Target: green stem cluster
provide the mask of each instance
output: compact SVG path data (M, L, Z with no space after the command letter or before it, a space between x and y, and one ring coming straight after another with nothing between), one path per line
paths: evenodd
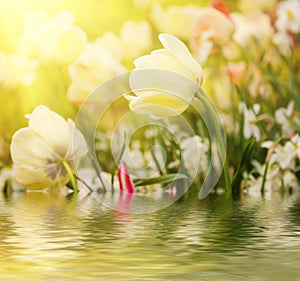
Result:
M198 92L196 94L196 98L197 98L205 105L206 109L210 115L211 119L213 122L217 140L219 142L223 142L219 144L222 150L223 149L221 157L225 156L224 157L223 168L223 172L225 181L225 185L227 196L227 197L231 198L232 192L231 181L229 173L228 163L226 155L226 144L225 135L223 136L222 132L220 127L221 125L216 114L216 110L213 106L211 101L206 97L206 94L203 89L200 88Z
M74 190L74 193L78 193L78 189L77 182L74 175L72 170L69 164L65 159L64 161L63 159L62 164L70 178L71 183Z

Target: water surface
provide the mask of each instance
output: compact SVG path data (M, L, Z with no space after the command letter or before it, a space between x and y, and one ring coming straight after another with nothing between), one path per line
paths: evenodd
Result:
M167 280L195 280L199 281L272 280L299 280L300 272L300 197L296 195L283 198L277 195L270 199L262 199L255 197L245 197L240 200L228 201L224 196L212 195L200 202L196 196L188 196L160 212L144 215L124 214L106 208L90 196L66 197L41 193L14 193L9 196L0 195L0 280Z

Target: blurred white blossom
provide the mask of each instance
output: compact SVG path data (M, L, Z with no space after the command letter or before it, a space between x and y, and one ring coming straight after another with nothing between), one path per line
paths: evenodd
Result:
M292 161L296 154L297 154L294 146L292 142L288 141L283 145L279 144L275 145L274 141L268 141L263 143L262 142L262 147L273 149L272 154L269 161L271 165L276 164L282 169L291 168L293 167ZM272 147L274 144L275 146L274 148Z
M292 48L294 47L294 39L292 38L292 34L298 34L300 31L300 20L299 16L300 12L300 0L287 0L285 1L279 2L277 8L276 12L276 16L275 26L277 31L273 38L273 42L278 48L281 53L286 56L290 56L292 52Z
M276 11L277 17L275 24L276 28L280 31L286 32L289 31L295 33L299 33L300 31L300 1L298 0L288 0L277 3L279 4Z
M233 37L239 44L245 48L249 47L253 41L257 44L262 46L266 45L273 35L274 31L272 27L270 18L268 15L261 12L254 12L247 14L243 14L235 12L230 14L232 18L235 26L235 31Z
M284 143L283 145L270 140L262 143L261 147L269 149L268 150L266 161L268 163L268 167L266 163L261 164L257 161L253 160L252 163L255 169L259 176L254 177L253 175L244 175L244 179L246 179L246 185L249 191L260 191L264 183L264 191L268 193L275 191L275 192L287 190L298 190L300 186L297 178L295 172L299 170L299 163L296 161L300 159L300 139L299 135L295 135L294 137Z
M122 27L120 33L120 48L122 53L122 57L130 60L141 55L145 54L151 48L152 44L152 33L150 24L146 21L137 22L131 21L127 21Z
M276 122L281 125L282 133L284 135L290 136L291 135L294 133L294 129L288 119L288 118L292 118L292 115L294 111L294 101L290 101L287 107L286 108L284 107L278 108L275 112L275 114Z
M288 170L284 172L283 179L283 183L286 189L293 188L291 189L296 190L300 188L300 186L297 178L294 172Z
M297 143L294 143L293 141L289 141L285 143L284 146L280 147L280 149L275 149L275 151L273 155L271 156L274 156L274 160L272 161L276 161L280 167L280 168L285 169L289 167L290 168L292 168L294 163L293 162L298 153L297 148Z
M95 42L87 43L77 60L69 66L69 71L72 81L72 82L68 89L68 96L71 101L76 104L81 104L90 93L97 87L109 79L126 72L126 68L121 64L121 52L118 45L119 43L118 38L112 33L107 33L102 37L98 38Z
M252 175L249 175L247 178L245 193L251 196L257 197L261 197L262 196L261 189L262 185L263 177L260 176L257 178ZM272 186L272 182L268 181L265 183L264 192L264 197L270 197L271 193Z
M278 48L281 53L286 56L290 56L291 55L291 51L292 45L293 44L292 39L289 34L283 31L278 31L280 32L275 33L273 37L273 42Z
M35 81L36 77L36 70L38 66L38 61L29 59L25 57L13 54L11 55L7 55L0 51L0 89L4 89L9 90L16 88L20 84L25 86L29 86Z
M191 47L196 53L197 58L200 63L204 63L208 56L214 49L215 46L221 48L228 43L230 43L234 30L234 25L231 19L226 15L222 12L212 7L207 7L205 8L197 9L195 12L195 16L192 24L192 28Z
M264 197L270 197L273 191L276 192L280 189L281 185L281 180L279 176L279 167L276 165L269 165L265 179L264 180L264 175L266 167L266 164L261 164L258 162L254 160L252 163L259 175L255 177L251 174L243 177L246 178L246 190L248 194L257 196L257 195L261 196L262 188L262 186L264 186L264 190L263 191Z
M84 31L79 27L73 24L74 18L72 13L68 11L61 12L52 16L42 11L37 11L26 15L24 29L19 42L19 49L22 54L36 58L45 63L69 64L77 58L86 43L86 36Z
M191 39L192 33L192 24L199 8L195 6L171 6L164 10L160 4L156 3L152 7L151 18L153 23L157 30L162 33L168 33L187 41Z

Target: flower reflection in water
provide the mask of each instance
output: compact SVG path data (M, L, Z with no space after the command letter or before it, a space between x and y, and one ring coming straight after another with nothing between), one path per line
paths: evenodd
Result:
M14 259L21 262L28 262L39 265L45 269L53 263L66 260L77 254L71 249L80 247L82 240L82 226L80 222L76 217L74 213L74 202L68 200L60 194L50 194L39 192L29 192L22 195L15 203L10 216L12 223L11 228L13 235L7 236L5 242L14 246Z

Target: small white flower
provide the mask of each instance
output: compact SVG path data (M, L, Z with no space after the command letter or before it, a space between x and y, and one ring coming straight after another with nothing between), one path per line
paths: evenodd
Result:
M288 117L292 118L291 117L294 111L294 101L290 101L287 107L285 108L283 108L283 107L276 110L275 115L276 120L278 124L280 124L282 128L283 134L290 135L294 132L294 130L291 125L287 118Z
M285 189L290 189L291 187L294 191L295 190L300 188L299 182L294 172L292 172L289 170L288 170L284 172L283 178L283 182Z
M281 169L285 169L289 167L290 166L292 161L297 154L297 152L293 143L289 141L287 142L286 142L284 146L277 146L274 153L274 159L276 159L276 161L281 168Z
M287 141L284 145L278 144L274 147L273 147L275 143L271 141L263 142L262 147L270 149L274 149L270 158L269 162L271 165L276 164L283 170L288 168L292 170L294 170L295 166L295 161L294 161L297 157L300 158L300 139L299 135L295 135L291 140Z
M244 116L244 120L243 133L245 138L248 139L252 136L254 136L258 139L256 140L260 140L260 136L261 136L259 127L257 125L257 114L258 114L260 110L260 106L259 104L255 104L254 103L253 108L248 109L244 103L240 103L240 110L243 114Z
M295 147L296 153L298 158L300 158L300 135L298 134L294 136L293 136L291 140Z
M274 142L273 141L266 141L262 143L261 146L263 148L267 148L268 149L272 147L270 146L274 145Z
M287 0L278 3L277 12L276 10L277 18L275 24L276 28L280 31L281 31L285 32L290 31L294 33L299 33L300 31L300 1L298 0Z
M297 157L300 158L300 138L298 134L291 139L291 141L287 141L284 145L284 146L280 145L276 146L273 156L275 160L282 169L286 169L288 168L293 169L295 165L294 161Z
M247 179L246 186L246 194L256 197L262 197L261 189L262 185L262 180L264 179L260 176L257 178L256 179L253 175L249 175ZM272 183L269 182L265 183L264 192L264 197L269 197L271 193L271 184Z
M75 127L74 122L70 119L67 121L56 113L50 110L45 106L37 106L29 117L29 123L28 127L19 130L13 135L11 146L11 153L15 168L17 181L26 188L34 190L39 190L52 187L53 186L66 184L70 178L63 164L63 160L68 164L70 168L74 170L75 166L79 159L87 153L87 146L83 136Z
M245 180L246 178L247 193L251 195L257 195L261 196L261 190L264 178L264 174L266 166L266 164L262 165L258 162L256 161L252 161L253 166L254 166L259 174L257 178L252 175L244 176ZM269 164L264 184L264 197L269 197L272 193L273 191L277 191L281 186L281 180L279 176L279 168L277 164L273 165Z

